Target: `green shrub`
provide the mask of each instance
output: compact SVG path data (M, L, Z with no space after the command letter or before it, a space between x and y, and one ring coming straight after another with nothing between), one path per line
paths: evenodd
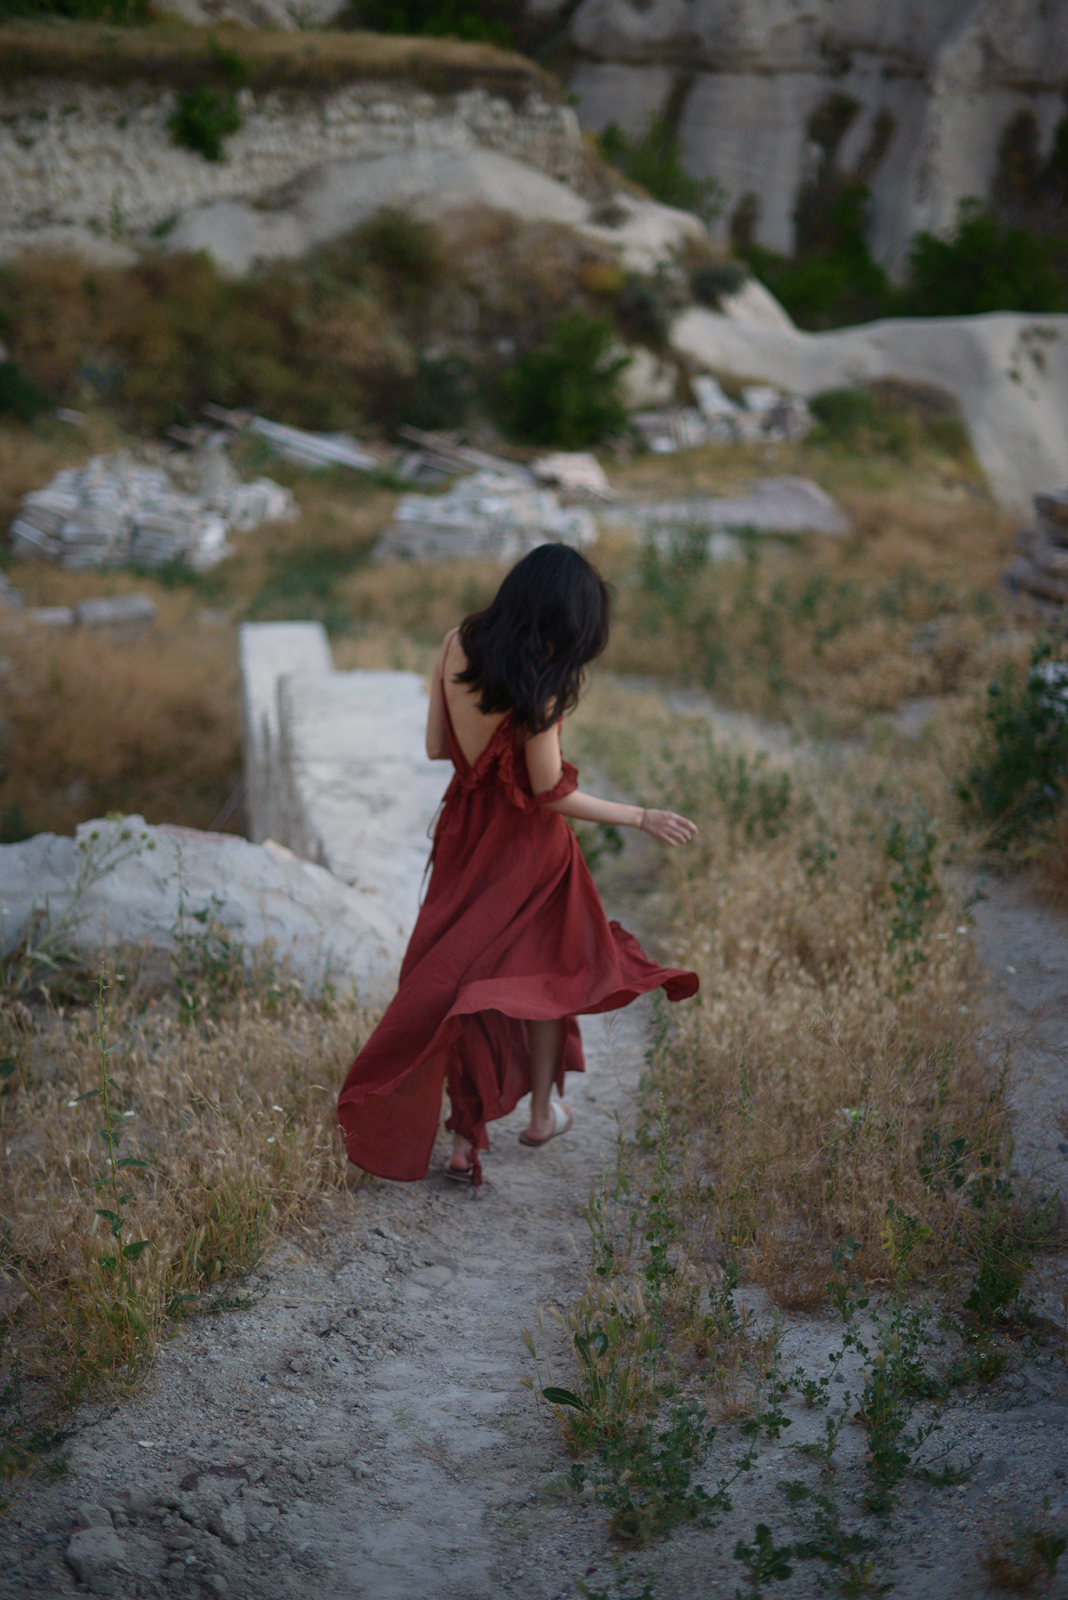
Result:
M472 364L461 356L445 353L419 352L413 377L399 404L399 420L419 428L429 430L454 428L463 424L470 414L477 398L476 374Z
M881 451L905 460L924 445L956 458L964 457L970 448L968 434L954 399L940 391L889 380L865 386L830 390L814 396L808 404L818 424L817 439L855 451Z
M620 376L631 358L613 353L616 338L610 321L578 311L561 317L542 346L518 361L501 380L506 423L516 439L538 446L582 447L623 429L628 415L620 390Z
M514 47L515 35L507 7L491 0L353 0L339 21L341 26L397 35L441 37L452 37L471 42L485 42L506 49Z
M207 161L220 162L224 160L223 139L239 130L242 124L234 90L230 88L217 89L207 86L200 86L180 95L168 125L175 143L203 156Z
M0 21L17 18L51 18L87 22L101 22L125 25L146 24L152 20L149 0L0 0Z
M624 278L615 298L615 317L620 330L630 339L645 343L658 349L666 344L673 315L685 305L685 298L673 276L661 268L653 275L631 273Z
M13 415L25 423L30 423L49 406L48 399L43 390L12 361L0 361L0 416L7 414Z
M988 827L991 847L1001 850L1026 841L1052 819L1064 799L1068 775L1068 660L1063 650L1055 651L1048 640L1038 639L1025 675L1009 664L1002 668L989 686L978 741L969 766L956 791L967 818Z
M910 253L910 274L900 309L918 315L966 315L997 311L1046 312L1062 311L1068 302L1066 288L1055 268L1049 243L1025 227L1004 225L975 201L962 202L954 235L944 240L924 231L915 236Z
M708 222L722 211L723 193L714 179L696 179L682 165L681 145L664 116L652 116L642 134L632 139L614 122L609 123L600 135L600 148L605 159L660 202L697 213Z
M744 267L735 261L716 261L704 263L691 274L690 285L695 300L717 311L720 307L721 300L737 293L745 282L748 275Z

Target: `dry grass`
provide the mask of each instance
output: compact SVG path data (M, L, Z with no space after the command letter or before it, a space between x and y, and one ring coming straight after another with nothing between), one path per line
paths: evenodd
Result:
M207 828L223 808L240 774L239 690L232 628L199 618L187 595L157 594L161 615L148 632L129 639L91 630L52 631L31 623L5 622L0 633L0 662L3 674L4 739L0 754L0 807L9 836L23 830L69 832L81 821L113 811L143 814L149 822L170 821ZM112 576L104 586L110 594L144 587L127 575ZM68 589L84 594L85 583L64 585L57 573L49 587L57 598Z
M218 79L218 62L209 42L213 39L237 51L247 67L250 87L261 92L276 88L318 91L339 88L358 80L395 81L437 94L454 94L477 86L519 103L535 88L551 99L560 99L560 87L528 59L489 45L434 38L411 38L368 33L315 31L278 32L223 25L204 29L189 28L172 19L145 27L7 21L0 30L3 81L10 85L34 76L110 85L146 83L186 89Z
M110 972L103 1019L111 1113L124 1134L116 1154L146 1163L117 1174L131 1196L122 1207L121 1245L147 1239L149 1247L126 1267L126 1282L106 1262L115 1245L100 1208L114 1209L103 1126L101 1041L93 1007L52 1010L37 1029L17 1006L0 1013L0 1047L10 1068L0 1100L0 1205L5 1219L0 1280L0 1335L20 1357L24 1374L47 1381L43 1398L76 1394L99 1383L128 1382L142 1372L167 1320L210 1302L215 1289L255 1269L271 1240L304 1220L319 1197L346 1184L348 1167L336 1130L334 1090L372 1021L352 1000L309 1002L261 955L250 977L242 977L238 950L225 968L181 965L179 987L140 968L133 950Z
M946 807L946 776L955 762L954 716L949 711L918 752L901 742L880 753L832 754L824 766L776 768L715 745L698 722L680 728L651 696L642 702L602 684L580 714L574 742L643 799L659 796L700 823L700 841L673 859L675 892L666 924L675 930L666 953L701 975L701 996L675 1013L671 1043L647 1087L649 1118L661 1094L681 1153L676 1178L688 1252L704 1277L718 1258L738 1259L785 1306L820 1300L832 1246L850 1235L860 1246L855 1265L870 1279L890 1281L895 1244L890 1207L906 1212L924 1236L914 1267L960 1265L971 1248L971 1218L951 1175L924 1172L961 1135L968 1139L963 1169L970 1181L988 1156L999 1169L1008 1155L1000 1061L984 1038L983 982L964 912L942 877L946 848L958 831ZM892 859L894 822L902 824L900 859Z
M675 558L646 557L635 583L628 551L608 545L604 565L617 584L616 617L608 664L619 671L666 675L704 684L721 702L774 716L822 719L821 732L859 732L868 713L888 711L908 697L954 693L987 680L994 655L1005 650L1006 611L991 598L1011 551L1014 525L973 486L966 467L938 457L918 457L911 471L878 460L867 469L813 445L780 451L771 465L754 451L747 460L697 453L684 493L731 492L768 470L809 475L838 498L851 516L854 531L844 539L814 538L755 548L747 564L699 562L682 539ZM629 490L650 497L664 492L662 478L643 462L625 475Z

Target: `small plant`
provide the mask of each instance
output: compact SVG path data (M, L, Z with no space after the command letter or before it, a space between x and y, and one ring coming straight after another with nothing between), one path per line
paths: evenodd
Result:
M729 1487L738 1473L752 1465L747 1456L730 1479L722 1479L713 1495L692 1482L693 1470L701 1464L717 1433L702 1407L695 1403L670 1409L666 1426L659 1432L651 1418L604 1444L593 1463L574 1462L570 1474L571 1485L578 1493L590 1488L596 1501L611 1511L611 1532L623 1543L642 1546L689 1520L710 1525L713 1515L730 1511Z
M886 1592L892 1585L877 1580L873 1553L878 1547L877 1540L856 1530L850 1532L843 1527L838 1503L830 1492L814 1493L799 1479L777 1485L791 1508L804 1506L809 1514L804 1524L804 1537L793 1544L793 1556L800 1561L817 1560L834 1569L834 1585L838 1594L848 1600Z
M1037 639L1025 675L1007 663L989 685L977 742L968 768L956 789L966 817L985 826L990 849L1004 851L1035 836L1053 817L1061 803L1068 778L1068 660L1049 638Z
M903 978L927 959L923 941L929 916L941 896L935 872L934 857L937 841L934 832L928 827L918 812L905 822L899 817L893 819L887 832L885 847L886 856L896 869L889 884L893 900L893 912L889 933L889 947L896 955L896 969Z
M43 389L12 360L0 360L0 416L14 416L27 425L32 422L49 407L49 400Z
M595 873L602 860L620 854L624 848L624 840L620 829L610 824L577 824L572 822L571 826L576 834L585 862L591 872Z
M243 124L235 93L232 89L217 89L207 85L201 85L180 95L168 125L175 144L186 148L211 162L222 162L225 158L223 143L225 138L237 132Z
M133 1173L145 1173L149 1164L143 1159L118 1153L127 1126L122 1113L113 1107L112 1096L119 1088L108 1072L109 1058L117 1047L106 1043L105 974L100 970L96 1010L96 1033L99 1085L76 1098L80 1102L99 1099L104 1125L97 1131L107 1150L105 1173L90 1185L96 1193L110 1203L95 1209L95 1215L107 1222L113 1245L96 1259L96 1268L103 1287L110 1332L130 1373L134 1371L141 1345L148 1339L150 1332L139 1291L131 1270L151 1244L147 1238L128 1239L129 1220L126 1208L136 1195L125 1187Z
M1046 1496L1043 1502L1043 1516L1037 1523L1020 1525L992 1540L981 1558L981 1563L992 1585L998 1589L1020 1592L1032 1590L1041 1582L1046 1591L1050 1591L1061 1558L1068 1549L1068 1535L1050 1528L1048 1521L1050 1499Z
M128 826L116 826L106 833L94 829L78 843L78 868L64 911L53 914L50 903L32 908L20 941L0 963L0 980L9 993L16 995L32 987L46 976L51 980L65 968L80 968L80 959L76 942L77 931L87 913L86 898L94 887L123 864L155 845L146 832L136 836Z
M1056 312L1066 305L1066 287L1059 277L1049 245L1029 229L1002 223L973 199L960 204L954 235L943 239L924 231L915 235L909 255L909 277L902 310L915 315L972 315L996 311Z
M690 276L691 290L696 300L714 310L720 309L721 301L734 295L742 288L749 275L745 266L733 261L715 261L702 263Z
M790 1545L776 1546L770 1529L764 1522L756 1525L753 1543L747 1544L741 1540L737 1542L734 1551L734 1559L742 1564L746 1572L747 1594L755 1600L759 1600L765 1583L784 1580L792 1575L792 1568L789 1563L793 1551ZM743 1591L735 1591L740 1600L744 1600Z
M605 159L662 203L695 212L708 222L720 214L723 204L723 192L715 180L694 178L683 166L681 143L670 127L665 117L654 115L649 120L644 131L634 139L627 135L616 122L608 123L600 137L601 150Z
M0 1330L0 1481L8 1482L18 1474L36 1472L47 1478L63 1477L68 1470L67 1458L59 1449L69 1436L69 1432L44 1422L31 1423L25 1415L22 1364L18 1354L13 1355L7 1364L6 1374L3 1373L3 1332ZM0 1500L0 1511L6 1508L7 1501Z
M502 378L502 395L508 427L517 439L536 445L578 448L620 432L625 426L628 414L620 389L620 376L631 358L616 351L613 329L607 320L577 311L560 318L542 346L519 360Z
M242 124L236 91L249 81L248 65L234 49L219 45L213 38L208 42L217 76L223 82L221 87L202 84L178 96L176 107L168 125L175 143L203 156L207 161L220 162L224 160L223 140L239 130Z

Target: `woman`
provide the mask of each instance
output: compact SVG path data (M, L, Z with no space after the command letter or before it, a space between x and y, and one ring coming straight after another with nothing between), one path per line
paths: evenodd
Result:
M670 812L600 800L577 790L577 770L560 756L560 723L578 701L584 669L607 645L609 600L603 580L582 556L565 545L543 545L509 572L490 606L447 634L432 671L426 750L431 759L452 759L455 769L435 832L430 883L401 968L398 992L349 1072L339 1098L339 1115L350 1159L379 1176L410 1181L425 1176L437 1131L443 1082L449 1092L453 1149L444 1176L461 1183L481 1184L480 1150L487 1149L486 1123L508 1114L529 1091L531 1116L520 1142L538 1148L571 1127L571 1110L550 1092L562 1094L564 1072L584 1070L577 1016L619 1008L658 986L674 1001L692 996L699 986L695 973L656 967L619 923L608 922L567 817L639 829L672 847L694 836L695 824Z

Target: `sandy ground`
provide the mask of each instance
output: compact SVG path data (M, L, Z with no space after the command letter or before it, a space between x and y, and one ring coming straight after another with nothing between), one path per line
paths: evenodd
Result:
M745 1577L733 1550L763 1520L783 1544L802 1531L775 1485L797 1477L818 1488L815 1469L794 1447L822 1433L823 1413L788 1404L792 1426L776 1441L760 1441L757 1466L732 1490L733 1510L712 1527L688 1526L654 1548L628 1553L610 1543L605 1513L572 1494L559 1427L521 1382L534 1374L521 1334L542 1316L558 1383L570 1377L553 1308L564 1308L583 1283L587 1233L582 1214L591 1186L613 1158L618 1116L626 1130L642 1062L644 1008L585 1024L589 1072L570 1086L575 1129L537 1153L517 1144L524 1109L497 1126L481 1193L446 1186L438 1171L408 1187L372 1181L339 1198L320 1236L282 1244L266 1264L249 1309L188 1321L167 1345L141 1394L108 1412L85 1413L70 1446L70 1476L55 1483L19 1482L0 1528L0 1597L95 1595L256 1600L487 1600L599 1595L638 1600L647 1584L656 1600L733 1597ZM909 1478L888 1518L865 1517L858 1505L864 1434L859 1424L843 1428L835 1490L845 1524L879 1537L873 1577L907 1600L970 1600L991 1592L979 1559L993 1537L1046 1516L1057 1527L1068 1519L1068 1392L1064 1336L1053 1329L1015 1358L993 1385L960 1388L946 1406L918 1413L942 1422L924 1455L981 1456L969 1483L943 1490ZM1061 1182L1068 1173L1068 1134L1053 1125L1064 1102L1068 1021L1068 921L1030 903L1022 886L986 881L974 915L1007 1029L1028 1035L1017 1090L1020 1163ZM782 1319L782 1366L819 1373L840 1329L829 1314ZM641 931L651 845L636 837L613 869L609 906ZM838 1591L835 1570L810 1560L764 1591L787 1599ZM737 1424L724 1424L700 1479L711 1489L743 1448ZM1065 1263L1046 1260L1032 1289L1044 1312L1059 1323ZM1067 1560L1051 1592L1068 1596ZM746 1300L766 1319L772 1310L751 1292Z

